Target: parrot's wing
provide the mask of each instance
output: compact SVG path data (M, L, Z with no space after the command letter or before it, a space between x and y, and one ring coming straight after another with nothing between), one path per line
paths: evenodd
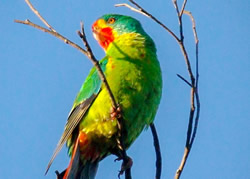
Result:
M98 95L101 89L102 82L95 67L93 67L85 81L78 94L76 98L71 111L69 115L68 120L65 126L63 134L60 139L54 152L48 164L45 174L47 173L52 163L56 156L60 151L65 143L69 138L74 130L82 119L83 119L84 115L91 105L94 100ZM105 58L99 62L103 71L105 71L105 69L107 62L107 58Z

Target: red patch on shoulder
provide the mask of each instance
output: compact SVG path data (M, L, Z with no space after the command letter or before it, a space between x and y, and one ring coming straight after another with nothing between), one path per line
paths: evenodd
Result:
M78 143L80 148L80 152L82 156L84 159L85 160L89 160L93 161L97 159L100 155L100 153L98 152L96 147L95 144L91 143L91 140L89 140L89 136L85 133L81 131L80 132L78 138Z
M87 135L83 132L81 130L78 137L80 149L85 147L88 142L88 140Z

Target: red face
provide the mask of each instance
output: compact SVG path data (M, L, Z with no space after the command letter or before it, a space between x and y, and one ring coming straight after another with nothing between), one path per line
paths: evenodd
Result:
M107 26L105 21L102 19L97 20L92 26L92 29L94 36L98 42L101 46L102 47L106 50L108 47L110 43L114 41L114 35L112 31L112 28Z

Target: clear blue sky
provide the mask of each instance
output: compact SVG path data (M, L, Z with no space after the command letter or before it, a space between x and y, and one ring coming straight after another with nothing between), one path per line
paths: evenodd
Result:
M9 179L15 178L26 179L55 179L54 170L63 170L68 164L67 149L63 149L54 162L47 176L44 178L44 172L51 155L62 132L74 99L89 70L92 65L87 58L78 51L49 35L27 26L13 23L14 19L29 19L34 22L41 24L37 18L30 10L23 0L13 1L3 1L0 6L0 118L1 122L0 129L0 178ZM250 9L249 0L211 1L189 1L187 7L193 14L196 19L200 45L200 95L202 107L198 132L192 151L182 176L183 179L245 179L249 177L250 165L250 111L250 48L249 35L250 19L249 15ZM164 84L162 100L155 122L159 134L163 160L162 179L172 178L180 162L183 152L186 135L189 109L189 87L175 75L178 73L187 78L186 67L179 47L171 36L160 27L152 21L125 8L115 8L113 4L127 1L108 0L110 1L97 0L85 1L81 0L69 1L63 0L59 2L54 0L32 0L35 6L56 30L81 45L81 41L76 34L80 20L84 20L87 36L96 55L99 60L104 56L104 52L95 41L91 33L91 25L97 18L106 13L119 13L133 16L140 20L145 29L149 33L156 43L163 74ZM133 178L140 179L152 179L155 173L155 155L150 131L144 131L128 152L134 161L132 172ZM140 0L138 2L177 33L179 28L174 8L171 0L156 0L150 3ZM114 163L115 156L111 156L101 162L96 179L116 179L120 163ZM184 25L185 39L191 59L194 60L194 50L193 37L189 18L184 17Z

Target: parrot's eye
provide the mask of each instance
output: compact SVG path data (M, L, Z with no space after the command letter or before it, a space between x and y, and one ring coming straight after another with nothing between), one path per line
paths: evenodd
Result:
M112 17L108 19L107 23L112 24L116 21L116 19Z

